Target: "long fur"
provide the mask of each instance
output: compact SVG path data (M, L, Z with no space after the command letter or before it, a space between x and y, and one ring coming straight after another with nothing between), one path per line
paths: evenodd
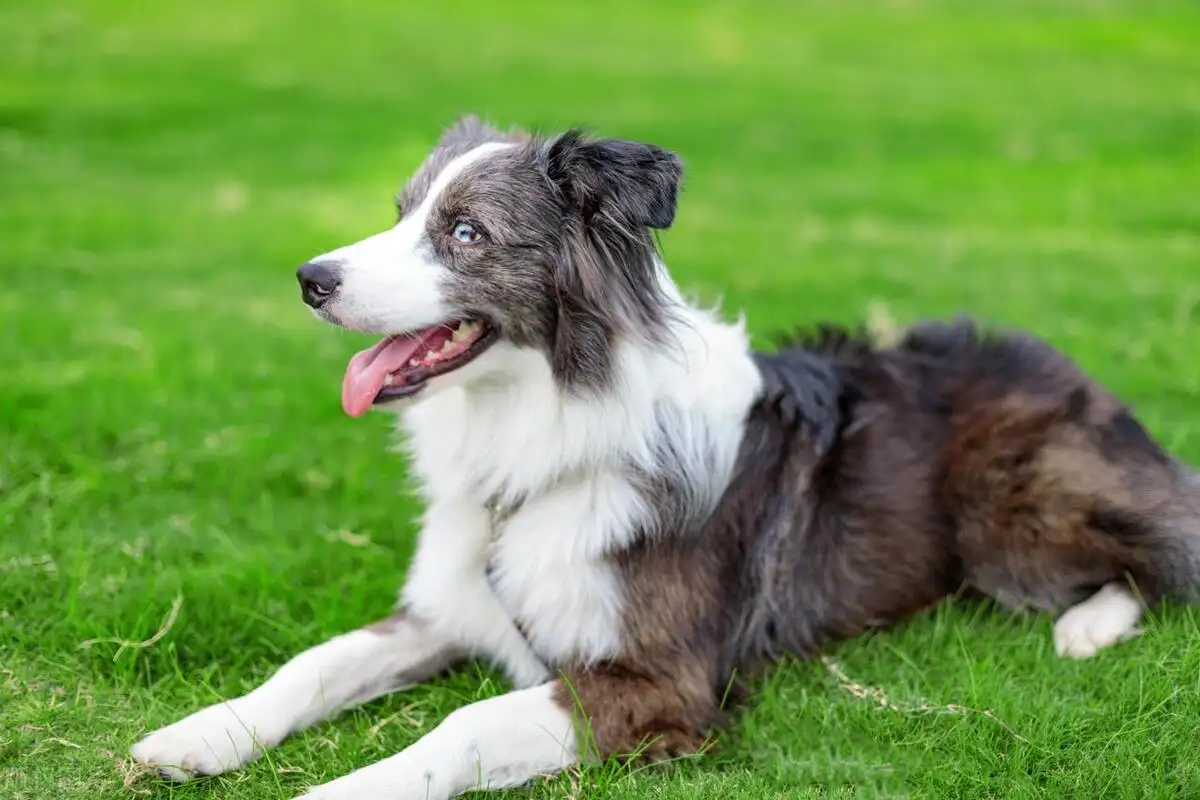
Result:
M718 719L722 697L733 673L767 666L781 655L811 656L832 641L895 622L968 587L1008 606L1055 613L1055 647L1063 656L1086 657L1133 634L1144 607L1169 594L1192 592L1200 579L1200 479L1155 443L1127 407L1048 344L1020 331L991 331L969 320L919 323L894 346L877 347L860 333L831 326L788 337L772 352L752 352L742 323L729 324L685 302L655 248L653 233L675 218L682 168L678 156L651 144L590 138L577 131L546 137L499 131L471 118L450 129L399 196L397 226L302 266L307 302L329 323L388 336L478 319L495 332L495 343L464 365L431 378L406 400L364 394L396 413L426 505L418 546L394 617L301 653L253 693L195 714L144 739L133 754L174 778L235 768L305 725L477 655L500 665L520 691L462 708L410 749L312 791L313 800L447 798L478 785L510 786L578 761L574 723L585 722L598 755L689 750ZM450 234L467 222L477 234L464 243Z

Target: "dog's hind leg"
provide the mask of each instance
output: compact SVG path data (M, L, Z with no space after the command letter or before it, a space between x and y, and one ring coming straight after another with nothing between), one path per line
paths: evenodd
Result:
M1197 558L1200 554L1200 483L1186 468L1156 448L1128 413L1121 411L1106 427L1098 426L1109 443L1120 442L1120 448L1098 449L1094 456L1095 470L1113 472L1112 485L1108 492L1082 491L1077 496L1089 499L1085 519L1091 535L1081 538L1081 544L1102 537L1104 546L1091 546L1092 552L1118 545L1113 555L1123 576L1102 586L1096 593L1066 610L1057 620L1053 631L1056 650L1062 657L1083 658L1139 634L1138 624L1146 610L1166 595L1193 600L1200 575ZM1060 478L1061 485L1072 485L1064 478Z
M149 735L132 748L134 758L172 780L186 780L195 775L214 775L238 768L288 736L338 712L432 677L466 655L455 645L417 619L400 611L387 619L363 629L335 637L292 658L260 686L244 696L210 706Z
M1089 598L1070 608L1057 619L1054 628L1054 642L1057 654L1067 658L1087 658L1104 648L1137 635L1140 631L1137 626L1144 612L1144 605L1127 586L1116 582L1107 584Z
M1083 658L1136 635L1143 612L1164 597L1196 585L1196 544L1200 542L1200 489L1178 464L1153 441L1128 410L1094 386L1075 389L1052 403L1043 396L1017 393L999 399L969 419L953 441L945 496L958 524L957 544L966 582L1010 607L1027 607L1059 615L1054 631L1055 648L1062 657Z

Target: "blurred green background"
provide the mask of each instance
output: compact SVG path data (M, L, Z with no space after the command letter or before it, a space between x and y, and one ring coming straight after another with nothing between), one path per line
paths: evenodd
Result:
M306 258L390 225L393 194L447 124L463 112L546 132L581 123L598 133L649 140L681 152L688 168L677 226L663 237L667 261L686 290L748 318L757 337L802 322L970 313L1040 332L1132 403L1154 432L1181 456L1200 461L1200 6L1193 2L895 0L867 2L346 3L264 1L150 4L6 0L0 9L0 540L0 797L282 797L398 750L458 704L502 689L491 672L478 668L311 730L246 772L178 789L135 774L123 755L140 734L258 682L291 653L388 611L411 549L414 511L382 414L352 422L338 410L339 376L360 338L319 326L300 303L292 271ZM1172 608L1150 621L1151 634L1084 665L1054 659L1047 621L944 608L895 631L837 649L839 670L890 695L901 711L854 695L821 663L784 668L707 761L654 770L588 769L510 796L566 797L973 796L1200 796L1195 741L1200 670L1195 613ZM144 649L80 643L98 637L147 639L179 596L181 612L161 639Z

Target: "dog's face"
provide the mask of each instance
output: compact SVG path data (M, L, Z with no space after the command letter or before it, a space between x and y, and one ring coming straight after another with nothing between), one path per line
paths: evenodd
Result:
M607 378L614 339L621 335L654 336L664 321L664 282L650 229L669 227L674 217L682 166L677 156L653 145L617 140L590 140L573 131L549 138L501 133L469 117L450 128L398 197L399 220L393 228L316 258L298 270L304 300L322 319L349 329L383 335L383 342L351 359L343 386L343 407L354 416L378 405L392 404L441 387L485 378L504 379L506 357L517 351L534 351L546 357L556 379L567 388L600 387Z

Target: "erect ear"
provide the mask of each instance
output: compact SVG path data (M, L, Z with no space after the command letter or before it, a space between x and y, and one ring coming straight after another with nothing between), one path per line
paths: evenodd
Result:
M678 190L683 170L681 159L674 153L651 144L615 139L588 140L580 131L572 130L549 140L543 149L546 173L589 223L598 212L606 211L626 223L638 227L664 229L672 224L676 210Z

